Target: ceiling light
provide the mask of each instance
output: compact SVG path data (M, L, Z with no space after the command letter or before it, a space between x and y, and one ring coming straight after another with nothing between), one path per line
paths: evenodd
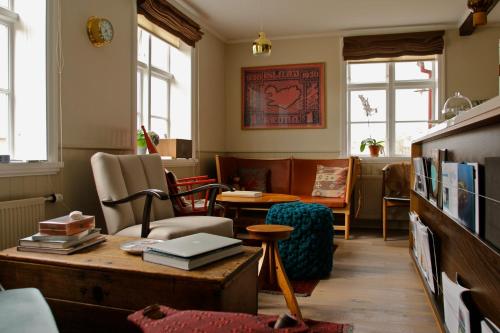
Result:
M491 0L468 0L467 3L468 8L472 10L473 12L473 26L485 25L487 22L487 13L492 3Z
M260 31L262 32L259 32L259 38L256 39L253 43L253 55L262 55L269 56L271 53L271 49L272 45L271 42L266 36L265 32Z

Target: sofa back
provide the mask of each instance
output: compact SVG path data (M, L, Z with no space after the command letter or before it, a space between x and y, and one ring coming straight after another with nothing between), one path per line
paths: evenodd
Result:
M253 159L230 157L216 155L217 173L218 182L225 184L232 185L232 178L237 175L239 169L258 169L263 168L269 170L266 187L267 187L267 192L272 193L290 194L291 159Z

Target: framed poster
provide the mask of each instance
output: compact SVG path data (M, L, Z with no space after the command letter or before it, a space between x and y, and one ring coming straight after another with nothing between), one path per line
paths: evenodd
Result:
M242 88L242 129L316 128L325 128L325 102L324 79L324 63L314 63L312 64L300 64L242 68L241 72Z

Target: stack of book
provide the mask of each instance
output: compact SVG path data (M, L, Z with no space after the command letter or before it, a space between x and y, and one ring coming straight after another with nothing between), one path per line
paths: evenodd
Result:
M73 219L68 216L61 217L45 221L39 222L39 232L31 236L19 240L18 251L49 253L60 254L69 254L102 242L106 240L105 236L100 234L100 229L95 228L95 221L94 216L88 216L84 215L79 219Z

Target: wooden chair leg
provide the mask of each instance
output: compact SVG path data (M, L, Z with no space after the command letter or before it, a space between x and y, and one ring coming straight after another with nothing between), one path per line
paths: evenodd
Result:
M385 200L383 200L382 207L382 214L383 232L383 240L386 241L387 225L387 208Z
M350 211L347 211L345 214L345 239L348 240L350 235L349 236L350 228Z
M292 288L285 271L284 270L277 246L274 246L274 256L276 267L277 278L279 286L283 293L285 300L290 311L292 315L296 317L298 320L302 320L302 317L300 309Z

